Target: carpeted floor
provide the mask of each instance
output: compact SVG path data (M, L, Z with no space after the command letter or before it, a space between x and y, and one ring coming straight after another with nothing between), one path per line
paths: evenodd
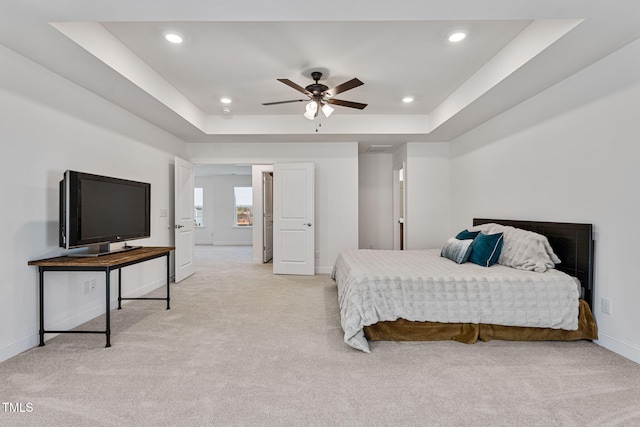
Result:
M172 287L172 309L167 311L162 301L132 301L112 313L112 348L105 348L103 335L60 335L48 341L45 347L32 349L0 364L0 425L63 426L420 426L640 426L640 366L589 342L552 343L491 342L468 345L451 342L400 343L372 342L372 354L361 353L343 343L334 282L326 275L309 277L272 275L270 265L251 265L251 247L197 247L197 274ZM91 321L100 327L102 318Z

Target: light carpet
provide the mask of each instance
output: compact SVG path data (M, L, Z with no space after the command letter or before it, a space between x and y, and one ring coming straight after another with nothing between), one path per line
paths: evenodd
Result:
M61 426L495 426L640 426L640 366L590 342L493 342L468 345L452 342L374 342L368 355L345 345L340 324L335 283L325 274L311 277L272 275L271 265L252 265L250 247L197 246L197 274L172 287L172 310L165 310L164 301L131 301L112 313L112 348L104 348L104 335L62 335L0 364L0 425ZM100 328L104 321L102 316L81 327ZM153 292L162 296L164 288Z

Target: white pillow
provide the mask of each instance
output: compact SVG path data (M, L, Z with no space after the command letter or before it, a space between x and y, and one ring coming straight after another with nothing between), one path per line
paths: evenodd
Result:
M473 231L481 231L486 234L491 234L501 232L503 233L504 239L502 250L497 262L502 265L509 266L513 268L530 271L543 272L549 269L555 268L555 265L561 262L551 247L546 237L537 233L525 230L493 223L489 223L473 227L468 230Z
M471 251L471 245L474 239L460 240L456 239L455 237L452 237L447 240L441 251L441 256L449 259L459 264L467 262Z

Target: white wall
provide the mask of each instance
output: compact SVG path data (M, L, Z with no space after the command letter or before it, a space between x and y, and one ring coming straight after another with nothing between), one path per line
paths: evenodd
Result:
M637 165L640 154L640 40L628 46L456 140L451 147L451 234L469 226L473 217L593 223L596 232L595 259L595 303L593 309L599 329L599 344L640 363L640 322L638 274L638 249L635 239L640 233L640 196L637 185L640 181L640 169ZM599 302L601 297L611 299L611 315L602 313Z
M37 268L28 266L27 261L60 255L63 251L58 246L58 184L66 168L142 181L151 182L151 238L135 241L145 245L173 245L173 234L169 227L173 220L170 216L160 217L160 209L172 212L173 155L185 156L185 144L141 120L14 53L0 46L0 132L3 150L3 164L0 170L0 194L4 243L0 249L0 269L2 276L0 303L0 362L38 344L38 315ZM76 326L104 312L104 273L52 273L45 273L45 327L64 329ZM163 258L123 269L123 294L138 295L164 285L166 272ZM86 295L82 294L82 282L94 278L97 282L99 291ZM111 128L100 127L101 120ZM112 291L113 304L117 295Z
M359 249L393 249L393 158L391 153L359 154L359 222Z
M405 221L406 249L414 249L440 248L448 238L450 200L449 195L449 145L445 143L421 143L411 142L406 144L407 155L405 177L406 210Z
M357 143L339 143L323 142L319 143L188 143L188 160L197 164L269 164L291 162L313 162L315 166L315 201L316 211L315 218L316 224L315 231L316 251L319 255L316 259L316 272L329 274L341 249L358 248L358 150Z
M252 186L252 175L215 175L195 177L195 186L203 188L204 196L203 219L204 227L195 228L195 244L223 245L252 245L252 227L235 227L235 207L234 186Z

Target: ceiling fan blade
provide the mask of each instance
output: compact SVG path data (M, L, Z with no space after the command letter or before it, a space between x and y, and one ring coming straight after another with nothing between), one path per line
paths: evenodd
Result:
M309 99L299 99L295 100L282 101L263 103L262 105L268 106L270 105L274 105L288 103L298 102L302 102L309 101Z
M358 103L356 102L340 100L340 99L329 98L324 100L326 103L342 106L359 109L361 110L365 108L368 104Z
M326 92L329 96L335 96L335 95L340 93L354 88L360 86L364 84L363 82L356 78L354 78L350 80L331 89Z
M291 80L282 78L283 79L276 79L279 81L289 86L298 91L307 95L311 95L311 93L304 88L293 82Z

